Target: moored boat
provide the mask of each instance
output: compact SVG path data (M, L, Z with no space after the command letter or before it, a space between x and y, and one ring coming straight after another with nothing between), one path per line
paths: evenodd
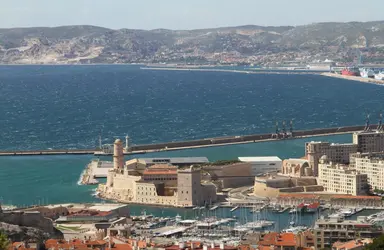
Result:
M363 68L360 72L361 77L368 78L374 78L375 74L373 70L368 68Z
M290 214L295 213L299 213L303 212L305 208L305 204L304 203L300 203L299 205L293 208L289 211Z
M348 68L344 68L341 72L342 75L349 76L360 76L360 72L358 68L352 67L346 67Z
M307 206L306 212L309 213L313 213L317 212L320 208L320 204L319 202L315 202L310 204Z
M384 71L380 71L380 72L374 75L374 78L378 80L384 80Z

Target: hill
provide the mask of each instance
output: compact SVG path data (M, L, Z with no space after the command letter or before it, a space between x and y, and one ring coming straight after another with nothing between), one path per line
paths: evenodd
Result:
M7 64L104 63L132 63L136 62L153 63L159 62L172 63L209 63L226 62L251 63L267 65L280 63L292 60L311 61L316 60L333 59L337 61L346 61L351 60L357 47L363 52L367 60L377 61L384 60L384 20L374 22L320 23L293 27L291 26L269 27L250 25L244 26L194 30L168 30L164 29L148 30L121 29L115 30L92 26L73 26L0 29L0 63Z

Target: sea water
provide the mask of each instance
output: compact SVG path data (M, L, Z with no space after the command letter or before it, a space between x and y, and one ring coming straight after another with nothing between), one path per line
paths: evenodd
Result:
M89 148L97 146L98 134L102 135L103 143L112 143L114 139L129 134L134 144L204 138L229 135L241 135L274 131L276 122L294 120L294 129L302 129L363 124L366 113L371 113L372 123L383 108L381 103L383 95L381 86L313 75L295 75L239 74L226 72L160 71L141 70L134 66L119 65L115 66L0 66L0 150L63 148ZM0 157L0 198L4 203L18 205L101 201L92 196L95 186L79 186L77 182L82 171L93 156L27 156L23 157ZM304 156L304 143L309 140L324 140L338 142L351 142L351 135L336 136L225 146L148 154L144 157L159 156L207 156L209 160L232 159L242 156L261 156L276 155L283 158ZM195 217L192 211L173 208L147 208L149 213L167 216L179 215L186 217ZM131 206L132 214L138 214L143 211L143 206ZM224 216L231 216L228 209L221 209L217 211ZM288 222L288 214L280 220Z

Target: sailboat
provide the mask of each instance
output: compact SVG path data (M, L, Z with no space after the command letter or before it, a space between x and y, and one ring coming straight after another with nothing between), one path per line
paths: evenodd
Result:
M295 211L291 213L291 218L289 223L289 227L285 229L281 230L284 232L296 233L307 230L308 228L305 226L296 225L298 224L299 217L298 216L298 212L296 209Z

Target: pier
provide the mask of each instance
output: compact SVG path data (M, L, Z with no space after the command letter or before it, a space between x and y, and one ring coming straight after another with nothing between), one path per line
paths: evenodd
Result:
M292 133L277 134L273 133L257 134L251 135L233 136L209 138L197 140L182 141L140 145L132 145L123 153L126 155L142 154L146 153L188 149L208 147L251 143L282 140L321 136L327 136L341 134L347 134L364 130L366 126L345 126L343 127L325 128L306 130L292 131ZM96 149L64 149L42 150L36 150L24 151L20 150L12 151L0 151L0 156L26 156L49 155L95 155L97 156L112 155L112 152L104 152ZM376 129L378 125L371 125L370 129Z

